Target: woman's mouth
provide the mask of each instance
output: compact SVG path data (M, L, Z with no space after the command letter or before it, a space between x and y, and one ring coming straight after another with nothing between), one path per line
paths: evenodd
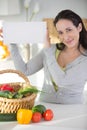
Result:
M65 42L68 44L72 44L73 42L73 40L69 40Z

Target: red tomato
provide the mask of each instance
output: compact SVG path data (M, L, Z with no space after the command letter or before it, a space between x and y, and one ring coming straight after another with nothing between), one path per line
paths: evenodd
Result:
M0 90L3 91L9 91L13 92L14 91L13 87L12 87L8 84L4 84L2 85Z
M53 119L54 114L52 110L51 109L47 109L44 113L43 115L44 119L44 120L49 121Z
M42 116L40 112L35 112L34 114L33 112L32 118L32 122L36 123L41 121Z

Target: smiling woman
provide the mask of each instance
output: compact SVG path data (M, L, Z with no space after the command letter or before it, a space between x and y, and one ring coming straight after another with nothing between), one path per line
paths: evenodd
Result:
M59 44L50 44L50 40L49 27L48 31L45 44L46 45L36 56L31 59L26 63L23 60L20 55L17 45L13 44L12 43L10 47L11 55L13 59L15 67L21 71L26 75L29 76L34 74L40 70L44 68L44 81L42 89L44 91L48 93L41 93L40 96L40 100L42 101L56 103L68 104L72 104L83 103L83 91L85 83L87 80L87 32L80 16L71 10L66 9L59 12L55 18L53 23L57 30L60 41L63 41ZM57 50L59 52L57 56L56 58L56 54ZM55 89L55 85L56 87L58 89Z

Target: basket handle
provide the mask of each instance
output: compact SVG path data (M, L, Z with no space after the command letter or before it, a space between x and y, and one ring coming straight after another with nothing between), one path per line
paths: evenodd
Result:
M7 70L0 70L0 74L7 73L15 73L19 75L21 77L27 82L30 84L29 80L21 71L17 70L9 69L5 69Z

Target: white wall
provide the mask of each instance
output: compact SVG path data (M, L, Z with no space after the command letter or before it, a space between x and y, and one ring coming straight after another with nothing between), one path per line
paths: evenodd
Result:
M83 18L87 18L87 0L31 0L30 4L29 15L30 16L36 2L38 2L40 5L40 12L35 16L33 20L36 21L40 21L44 18L51 17L55 17L57 13L63 9L71 9L77 13ZM25 19L25 11L24 4L24 0L19 0L20 4L20 14L14 15L0 15L0 19L2 19L8 21L25 21L26 17ZM10 2L8 3L11 4L12 7L12 4ZM14 3L13 6L14 8ZM15 9L16 11L16 6Z

